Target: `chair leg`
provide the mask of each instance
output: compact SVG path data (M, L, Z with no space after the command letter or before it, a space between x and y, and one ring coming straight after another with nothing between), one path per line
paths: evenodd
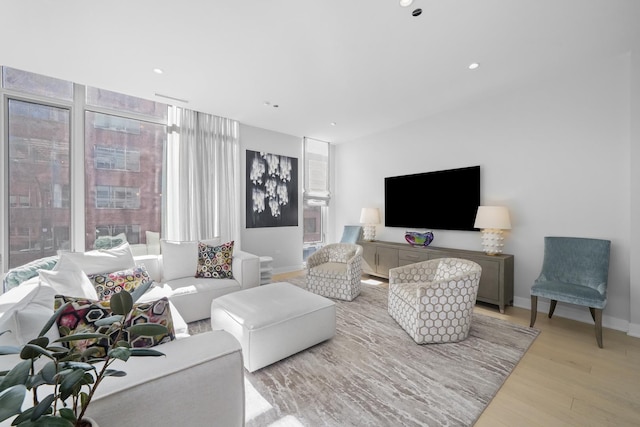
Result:
M595 331L597 343L599 347L599 348L603 348L602 337L602 309L594 309L590 308L590 310L593 310L595 325Z
M594 321L595 323L595 309L593 307L589 307L589 310L591 314L592 318Z
M555 310L557 304L557 300L551 300L550 305L550 307L548 317L551 318Z
M530 327L533 327L535 323L537 314L537 301L538 297L532 295L531 298L531 316Z

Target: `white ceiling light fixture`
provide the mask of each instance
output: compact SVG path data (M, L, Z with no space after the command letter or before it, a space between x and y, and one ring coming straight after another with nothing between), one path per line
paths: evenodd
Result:
M478 68L480 64L475 62L473 63L472 63L467 67L471 70L474 70Z
M153 71L154 73L159 74L163 74L163 70L159 68L154 68Z
M335 126L338 124L335 122L331 122L330 124L331 126Z
M399 4L400 4L401 7L406 7L410 6L413 2L413 0L400 0Z

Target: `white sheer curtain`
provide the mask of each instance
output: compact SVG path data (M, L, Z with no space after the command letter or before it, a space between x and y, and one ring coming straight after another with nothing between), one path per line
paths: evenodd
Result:
M171 106L170 119L170 132L166 147L166 192L164 212L165 216L163 235L169 240L192 240L207 239L219 236L223 242L234 240L236 247L240 247L240 226L241 220L240 189L239 140L239 125L237 121Z

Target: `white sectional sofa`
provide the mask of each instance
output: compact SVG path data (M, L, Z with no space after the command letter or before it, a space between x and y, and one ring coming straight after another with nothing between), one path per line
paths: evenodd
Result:
M234 251L232 265L233 279L198 279L191 268L197 261L197 242L193 253L194 242L165 242L162 247L168 252L161 254L147 254L134 257L127 243L116 248L72 255L77 258L73 263L82 266L82 274L92 274L100 270L104 273L144 264L157 285L142 297L169 296L177 339L154 347L167 355L159 358L133 358L119 368L128 373L125 378L108 378L100 385L87 413L103 427L130 425L189 425L244 426L244 369L240 343L230 334L223 331L214 331L193 336L188 335L186 322L208 318L211 313L211 302L216 296L259 285L259 257L239 250ZM23 271L14 270L4 281L5 294L0 296L0 331L10 329L16 333L0 335L0 345L20 346L36 336L46 320L53 312L53 296L61 291L52 286L72 285L80 280L77 271L55 270L38 276L37 267L32 266ZM0 371L12 368L18 359L16 355L0 355ZM47 259L45 269L64 262ZM29 276L35 276L11 290L7 289ZM0 424L1 427L11 425L8 420ZM24 405L30 405L28 395ZM12 302L12 295L18 299Z
M208 318L211 314L211 302L218 297L233 292L258 286L260 282L260 261L258 256L234 249L232 261L233 278L216 279L206 278L199 278L194 276L197 267L198 249L198 242L193 241L185 242L176 242L161 240L161 255L157 256L157 265L150 268L148 263L155 264L154 255L136 257L136 262L145 264L152 278L156 281L170 287L173 293L170 299L187 323ZM218 239L210 239L202 242L211 245L218 245L222 242Z
M258 256L234 248L232 262L233 279L212 279L195 277L198 252L197 241L178 242L161 240L162 253L151 250L156 245L122 245L117 248L88 252L93 253L113 254L113 269L122 269L130 267L132 257L134 265L144 265L152 279L166 290L168 296L186 322L191 322L209 318L213 299L231 292L254 287L260 285L260 260ZM38 269L50 270L56 267L56 256L32 262L30 267L19 267L9 272L3 280L5 292L17 284L38 275ZM220 245L220 239L202 240L209 245ZM127 247L124 255L118 254L119 247ZM87 261L77 256L79 264Z

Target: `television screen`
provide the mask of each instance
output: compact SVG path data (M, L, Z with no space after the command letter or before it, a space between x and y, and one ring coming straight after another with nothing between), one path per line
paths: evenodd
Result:
M469 167L385 178L385 226L392 227L450 230L478 230L473 227L478 207L480 203L480 166Z

